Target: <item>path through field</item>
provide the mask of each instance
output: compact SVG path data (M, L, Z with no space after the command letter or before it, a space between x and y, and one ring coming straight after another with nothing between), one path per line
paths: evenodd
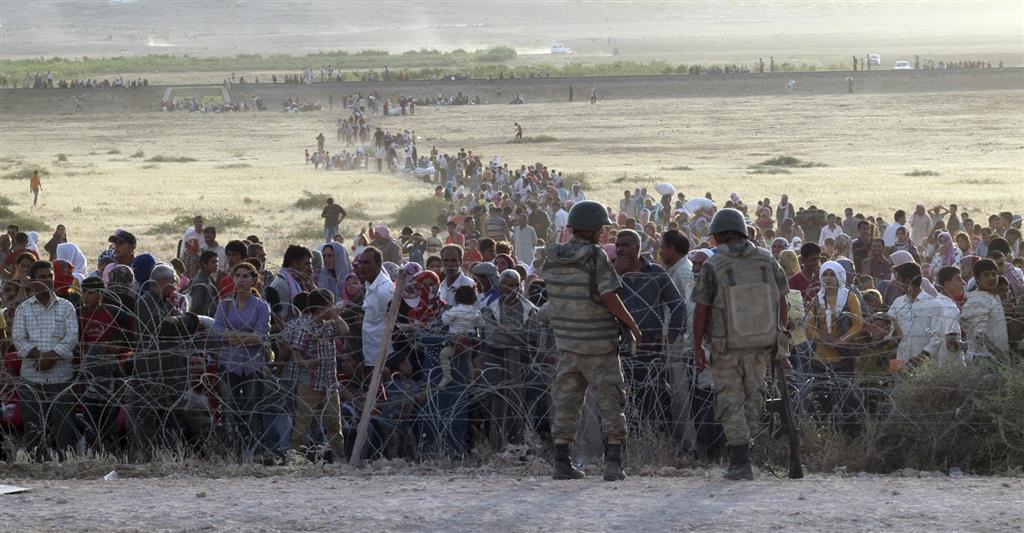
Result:
M1004 478L892 477L866 476L855 477L815 476L800 481L778 480L764 475L753 483L734 483L717 480L720 471L694 477L633 477L621 484L609 484L593 478L578 482L555 482L543 477L518 477L494 474L373 475L309 478L218 478L176 477L106 481L58 480L24 480L15 483L33 488L30 493L0 497L0 523L6 531L65 530L70 524L78 531L149 530L461 530L496 531L572 530L577 531L614 530L655 531L704 529L717 531L774 530L1018 530L1024 513L1024 480Z

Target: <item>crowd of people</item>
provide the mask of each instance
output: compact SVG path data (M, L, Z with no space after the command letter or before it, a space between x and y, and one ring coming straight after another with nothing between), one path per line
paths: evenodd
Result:
M449 155L435 148L423 156L434 168L435 196L447 206L430 227L393 229L371 222L357 235L339 234L347 211L331 198L323 208L324 243L272 243L283 255L271 258L271 245L256 235L235 235L223 244L217 230L197 215L172 257L156 258L129 229L113 230L93 269L69 228L60 225L48 241L12 225L1 238L0 345L4 354L0 454L23 448L33 459L62 458L70 451L101 450L136 460L153 459L161 449L185 449L197 454L225 453L263 463L338 459L356 453L369 457L466 457L471 453L513 452L551 440L551 382L560 359L548 322L546 264L559 262L545 245L569 240L568 212L588 197L582 186L542 163L512 165L462 149ZM644 188L624 191L620 201L606 206L611 221L598 240L621 282L620 297L642 335L639 345L623 341L620 350L630 432L650 432L685 453L712 460L720 456L724 439L712 405L716 389L709 373L693 363L694 346L715 357L705 339L693 339L693 286L705 261L717 254L708 223L720 206L738 209L746 217L749 241L770 252L789 278L788 323L795 347L790 358L798 376L815 375L824 386L893 383L924 365L968 366L985 359L1020 358L1024 349L1024 279L1020 216L1009 212L987 215L949 205L883 215L797 207L785 196L748 203L735 193L721 204L709 193L692 199L663 183L651 194ZM392 134L376 129L374 149L415 151L415 133ZM855 435L867 406L842 405L840 427ZM352 450L356 427L368 415L369 438L363 450ZM380 359L381 389L369 390L370 377ZM377 409L363 413L366 397L376 397ZM395 328L388 329L390 307L398 306Z
M150 86L147 78L126 79L122 76L112 79L106 78L102 79L88 78L59 79L55 80L51 72L44 74L38 73L28 78L23 85L27 88L45 89L60 88L140 88ZM1 87L7 83L0 83Z

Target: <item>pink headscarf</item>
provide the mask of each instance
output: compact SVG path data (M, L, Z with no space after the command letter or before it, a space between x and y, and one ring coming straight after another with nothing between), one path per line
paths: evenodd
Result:
M105 285L109 283L109 274L114 268L118 266L118 263L111 263L106 265L101 275L103 281Z
M386 225L381 224L374 227L374 233L376 237L380 237L391 240L391 233L389 229Z

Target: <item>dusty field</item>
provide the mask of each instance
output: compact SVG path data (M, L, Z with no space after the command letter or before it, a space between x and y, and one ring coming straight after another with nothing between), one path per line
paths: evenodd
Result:
M618 485L591 478L580 482L555 482L542 476L463 472L428 476L339 473L330 477L208 478L202 477L102 480L2 480L34 489L30 493L0 497L0 523L9 531L64 531L70 522L79 531L171 530L288 531L302 530L461 531L588 531L611 530L655 531L702 530L725 531L959 530L1018 531L1024 510L1024 483L1019 479L997 478L897 477L859 476L855 477L815 476L797 482L764 477L750 484L719 481L720 470L704 472L675 472L673 477L633 477Z
M847 206L876 215L920 203L956 202L972 214L1019 208L1024 202L1020 169L1024 166L1024 109L1021 90L901 95L781 96L774 97L617 101L591 106L587 103L439 108L420 107L416 116L370 119L388 130L414 129L423 154L433 146L452 153L462 146L488 158L496 154L513 164L541 161L562 172L586 172L591 197L607 201L618 199L623 188L669 181L691 196L709 191L721 200L734 190L749 200L788 192L800 206L812 203L834 210ZM329 150L341 149L332 137L335 113L289 114L273 112L199 115L154 113L12 118L0 130L0 174L37 165L49 169L39 207L31 210L27 181L0 179L0 193L16 200L15 210L32 212L52 225L68 224L70 237L94 258L114 227L128 227L140 234L179 215L231 213L245 215L248 224L225 232L222 239L256 233L270 242L272 251L282 250L289 241L310 242L319 231L318 212L297 210L292 206L305 190L334 194L352 213L347 233L369 221L391 221L394 210L407 200L429 195L432 187L407 177L357 172L315 172L303 163L302 149L315 146L314 135L324 130ZM751 174L751 166L776 155L790 155L828 167L791 169L789 174ZM166 256L179 234L175 231L143 236L139 248ZM556 142L510 145L514 120L524 125L526 136L549 134ZM143 160L159 154L196 158L189 163L148 163ZM914 169L936 171L937 177L907 177ZM58 153L67 154L68 162L55 162ZM142 158L129 157L138 150L145 152Z

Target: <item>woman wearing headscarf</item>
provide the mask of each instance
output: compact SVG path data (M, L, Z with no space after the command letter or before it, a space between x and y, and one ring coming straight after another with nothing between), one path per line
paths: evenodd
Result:
M65 261L73 266L73 274L76 279L80 281L84 279L88 274L87 258L77 245L73 243L66 242L56 245L55 252L55 260L60 260Z
M948 232L939 232L937 239L937 249L931 262L930 267L930 274L933 278L938 275L938 271L942 268L948 266L958 266L963 257L963 253L955 244L951 236Z
M74 267L68 261L60 260L56 260L52 263L54 276L54 294L68 300L78 308L81 304L81 299L79 291L75 288L76 278L74 275Z
M855 340L863 327L862 312L858 298L846 287L846 271L838 262L828 261L821 265L819 272L821 283L817 297L811 301L808 309L807 338L813 345L817 360L839 373L854 373L858 351Z
M895 240L892 246L887 248L887 252L890 256L894 253L902 251L909 253L913 261L920 264L920 256L916 246L910 238L910 234L906 226L899 226L895 232Z
M361 368L363 359L362 354L362 325L364 314L362 306L365 288L355 273L348 273L342 281L342 295L340 300L335 306L339 308L341 317L349 327L349 335L346 339L344 354L350 355L360 364L356 365Z
M110 305L122 312L132 324L125 326L127 332L133 332L134 328L137 292L132 288L135 284L134 275L132 269L126 265L110 264L104 269L103 280L107 289L103 294L105 304Z
M316 276L317 287L326 289L332 292L338 301L342 298L344 290L344 279L351 272L351 268L347 252L342 244L335 242L319 244L318 250L322 257L323 265Z
M834 257L839 258L839 257L852 258L852 253L851 246L852 242L851 237L844 233L836 236L835 241Z
M150 278L152 271L156 264L155 258L151 254L145 253L136 256L132 262L131 267L134 275L136 292L142 293L147 288L146 285Z
M184 242L181 260L185 268L184 269L185 276L190 280L195 278L200 269L200 262L199 258L201 253L199 239L194 235L187 238Z
M792 336L791 340L794 350L793 365L799 372L809 372L809 364L813 354L812 348L807 338L806 330L807 315L801 291L792 290L787 293L788 311L787 328ZM788 279L801 270L797 253L793 250L785 249L779 253L778 260Z
M61 259L57 256L57 249L60 244L68 242L66 232L66 228L63 224L59 224L55 229L53 236L43 245L51 260Z

